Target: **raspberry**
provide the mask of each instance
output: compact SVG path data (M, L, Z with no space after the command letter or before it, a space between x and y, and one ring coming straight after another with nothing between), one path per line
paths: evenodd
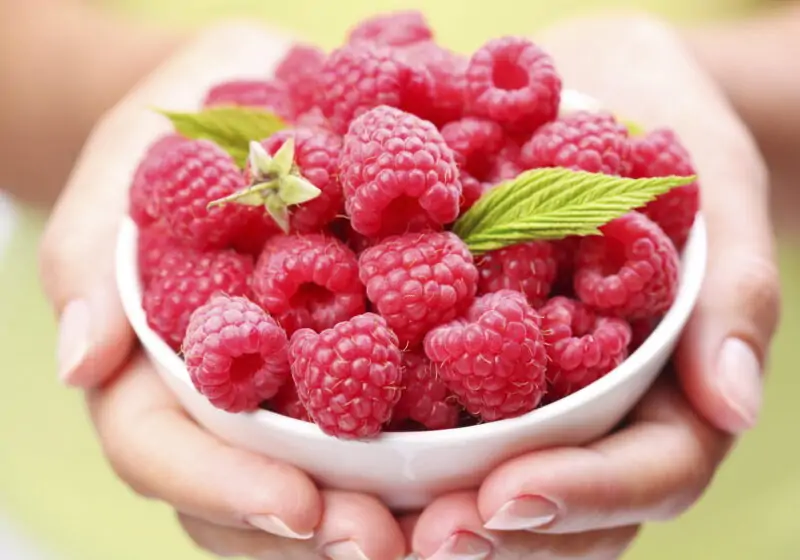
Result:
M394 407L401 395L402 379L401 355L396 337L381 317L370 312L354 317L318 334L308 329L299 330L291 339L290 356L292 374L300 398L312 419L326 434L343 439L360 439L374 437L382 431L383 425L389 421Z
M249 296L249 279L253 271L253 262L250 256L241 255L229 250L205 252L181 248L171 248L161 259L144 291L142 304L150 327L163 338L166 343L176 350L180 349L191 314L218 292L234 296Z
M192 313L183 346L183 351L188 372L194 385L215 407L232 413L256 411L262 402L275 396L279 389L290 377L287 336L274 320L255 304L246 298L217 295Z
M438 379L430 361L423 353L405 352L403 356L403 372L404 390L394 410L392 423L400 423L409 420L420 424L430 430L449 429L457 427L460 413L460 408L450 394L444 382Z
M288 417L307 422L311 422L308 412L301 401L294 383L291 381L284 384L275 396L271 398L266 408L274 412Z
M462 117L464 109L465 74L468 62L463 56L448 50L430 41L416 43L398 51L399 56L411 66L426 70L430 76L430 90L429 95L421 97L413 104L415 114L440 126Z
M520 162L521 152L520 146L511 140L507 140L504 146L496 155L492 162L486 178L489 183L493 185L501 183L515 178L524 171Z
M430 76L427 72L415 69L400 60L396 54L383 48L372 48L367 46L351 45L334 51L320 70L319 98L318 103L323 113L328 119L334 131L344 134L352 120L369 110L382 105L404 108L408 104L422 98L428 99L430 95Z
M209 203L229 195L245 187L245 178L232 158L214 143L204 140L182 142L165 153L158 167L153 172L157 179L155 191L159 213L172 229L174 237L199 249L217 249L227 247L239 240L247 240L259 244L269 235L277 230L277 226L266 227L268 217L262 208L231 204L208 208Z
M488 252L475 259L480 276L479 295L504 290L514 290L524 294L532 306L539 306L547 299L556 277L557 265L552 244L545 241L533 241L519 244Z
M492 121L471 117L467 117L450 123L441 128L441 134L448 146L452 149L459 168L479 180L484 180L490 172L494 159L504 143L503 129L500 125Z
M179 247L179 244L171 237L171 233L167 225L163 222L157 222L146 227L140 228L137 243L137 260L139 275L143 286L147 286L155 273L164 255L171 250Z
M478 276L471 254L464 243L452 232L431 232L427 233L413 233L389 238L363 252L359 258L360 278L366 288L368 297L376 309L394 331L403 346L418 344L430 328L454 319L469 306L475 295Z
M616 121L610 114L577 112L541 127L522 148L521 159L525 168L560 167L618 176L625 170L630 158L630 148L627 129Z
M461 192L458 169L452 152L434 125L415 116L394 108L383 106L371 110L353 121L345 138L339 168L346 201L346 209L355 230L368 237L378 237L441 226L455 220L458 216Z
M460 213L464 213L468 210L478 201L485 191L485 184L465 172L461 172L460 176L462 187L462 195L460 201Z
M277 319L289 334L301 328L309 328L320 331L365 311L364 289L358 278L358 266L355 254L337 239L321 234L275 236L266 243L257 263L253 279L253 289L260 304Z
M549 385L547 400L552 402L569 395L587 386L602 377L624 361L631 338L631 327L623 319L597 316L587 306L578 301L558 296L548 301L540 310L549 363L547 369L547 374Z
M607 224L601 228L603 235L583 238L576 255L575 290L580 300L599 311L631 320L654 316L666 311L674 301L678 285L679 258L674 245L660 228L646 216L636 212L632 212Z
M273 112L283 119L290 120L294 117L295 111L289 91L282 82L267 80L233 80L216 85L209 90L203 103L204 107L226 106L230 105L265 109Z
M503 290L477 298L464 318L433 329L425 338L425 353L434 362L437 372L469 413L480 416L484 421L493 421L520 415L532 410L540 404L546 389L545 369L547 361L545 345L540 328L540 317L519 292Z
M630 177L637 178L672 176L686 176L695 175L696 171L689 154L673 131L665 129L657 129L643 137L632 139L632 166ZM647 204L641 211L660 226L680 250L684 246L700 206L700 196L697 181L687 185L673 189Z
M549 55L527 39L515 37L505 37L490 41L473 54L467 69L465 94L467 114L486 118L497 122L515 134L531 133L541 125L554 119L557 115L562 84Z
M285 86L295 115L307 112L314 106L317 94L318 76L326 57L325 53L316 47L304 44L296 44L289 49L277 66L274 73L276 79L280 80Z
M415 10L406 10L385 14L381 14L365 19L351 30L347 42L354 43L362 42L395 47L405 46L432 39L433 33L422 13Z
M328 130L332 130L330 123L324 115L319 107L314 107L306 112L299 115L295 120L295 126L298 127Z
M134 174L131 186L129 190L129 213L136 224L141 227L147 226L157 220L158 213L153 194L154 184L157 178L157 170L164 153L168 151L174 146L186 141L183 137L176 134L168 134L161 137L151 144L140 161Z
M270 155L274 155L289 137L295 138L295 162L301 174L322 191L318 197L292 209L291 218L291 230L302 233L319 231L343 211L343 195L338 176L338 161L342 144L341 137L332 132L309 128L283 129L262 142L261 144Z

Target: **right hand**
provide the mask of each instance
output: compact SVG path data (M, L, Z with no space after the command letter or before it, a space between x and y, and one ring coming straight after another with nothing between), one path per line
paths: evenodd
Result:
M144 81L99 122L89 140L49 222L42 244L41 265L45 291L60 317L59 365L61 378L66 384L86 389L89 409L103 449L116 473L140 495L164 501L176 509L182 525L196 543L217 555L287 560L312 558L395 560L405 553L403 532L387 508L373 497L347 492L318 490L312 480L298 469L256 454L230 447L194 424L135 344L135 338L125 316L115 288L113 268L117 227L126 212L127 191L133 171L146 147L168 124L148 108L155 106L176 109L196 107L208 87L227 78L263 75L290 44L287 39L249 25L228 25L202 33Z

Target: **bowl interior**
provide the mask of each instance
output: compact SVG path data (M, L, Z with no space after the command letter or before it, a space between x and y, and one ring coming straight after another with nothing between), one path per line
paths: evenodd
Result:
M705 271L707 246L706 229L702 216L698 216L682 255L682 264L679 288L676 301L647 340L619 366L599 380L567 397L518 417L474 426L438 431L385 433L367 444L372 445L411 442L435 444L436 440L449 439L457 431L459 440L466 445L472 439L480 439L503 432L516 431L521 427L549 420L556 416L569 414L630 380L647 364L656 358L660 349L674 341L683 329L697 300ZM149 328L141 302L142 291L137 266L137 227L131 219L125 218L119 231L116 261L118 287L124 309L133 328L141 342L160 368L184 383L191 385L189 375L181 358ZM294 432L305 439L330 439L314 424L296 420L264 410L246 414L255 422L269 428ZM362 442L345 442L357 445Z

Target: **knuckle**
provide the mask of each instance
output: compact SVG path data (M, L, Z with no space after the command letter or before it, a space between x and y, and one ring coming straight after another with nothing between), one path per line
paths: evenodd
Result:
M756 322L756 328L763 329L765 337L770 337L777 326L782 299L779 272L776 264L772 261L765 258L752 259L742 268L742 272L734 283L734 294L744 307L745 315Z

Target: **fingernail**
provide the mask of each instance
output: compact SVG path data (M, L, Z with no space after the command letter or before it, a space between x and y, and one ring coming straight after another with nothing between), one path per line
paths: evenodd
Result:
M291 529L286 523L276 516L272 515L254 515L249 517L245 520L255 528L282 537L300 540L307 540L313 537L314 532L299 533Z
M428 560L486 560L493 552L493 545L491 541L473 532L464 530L453 533L443 544Z
M84 300L73 300L67 304L60 317L57 349L58 377L65 384L70 385L76 371L84 361L89 350L90 314L89 308Z
M554 502L540 496L530 495L518 497L506 503L485 523L484 527L490 530L511 531L535 529L551 523L556 517L558 513L558 508Z
M750 346L739 338L729 338L724 343L721 350L717 374L720 391L732 410L736 413L740 420L742 431L754 427L757 421L762 400L762 391L761 366L755 354Z
M369 558L353 540L345 540L331 543L322 548L322 552L325 557L330 560L369 560Z

